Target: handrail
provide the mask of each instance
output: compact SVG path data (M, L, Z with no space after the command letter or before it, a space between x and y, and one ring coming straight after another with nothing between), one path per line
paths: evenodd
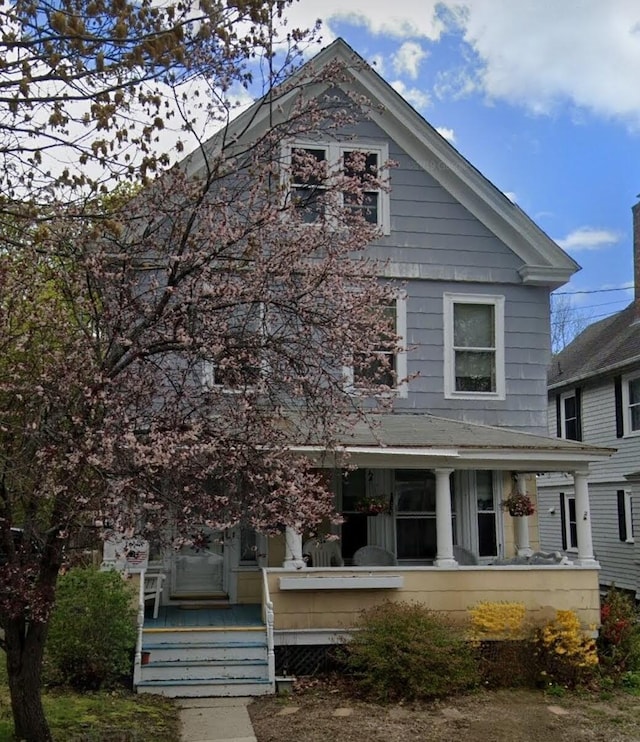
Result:
M268 664L268 674L269 680L275 690L275 660L274 637L274 614L273 603L270 596L267 574L267 569L261 567L263 587L263 620L265 621L267 632L267 646L268 654L267 658Z
M145 573L144 570L139 573L140 580L139 589L137 621L137 637L134 661L133 680L134 689L140 683L141 679L143 629L145 612L145 599L144 595Z

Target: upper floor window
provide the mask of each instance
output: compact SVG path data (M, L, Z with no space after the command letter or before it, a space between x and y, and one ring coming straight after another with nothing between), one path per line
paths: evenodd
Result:
M381 337L379 344L368 353L359 353L354 355L352 366L344 368L343 372L346 380L346 387L354 391L370 391L381 385L387 386L401 397L407 397L407 377L406 324L406 295L403 293L398 295L393 303L382 308L386 320L387 328Z
M467 294L450 294L444 293L444 382L445 398L466 398L487 397L499 399L505 399L504 336L504 297Z
M640 375L622 377L622 405L623 429L625 435L634 435L640 433Z
M563 393L556 398L557 432L557 436L571 440L582 441L581 404L581 390L577 387L576 389Z
M378 186L378 182L384 174L382 169L388 158L388 145L359 142L357 147L352 143L347 145L336 142L323 144L300 142L290 146L286 159L289 163L289 188L294 205L300 210L302 221L306 223L316 223L324 219L329 210L327 199L334 198L353 213L361 215L366 221L379 227L387 235L390 231L390 208L388 192ZM329 187L333 176L345 175L359 180L362 188L360 193L332 193Z

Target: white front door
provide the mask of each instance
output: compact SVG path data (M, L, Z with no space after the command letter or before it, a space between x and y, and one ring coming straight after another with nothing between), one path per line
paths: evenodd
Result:
M223 534L217 531L208 531L206 543L201 547L184 546L173 555L171 575L171 598L197 598L216 597L228 592L228 544Z

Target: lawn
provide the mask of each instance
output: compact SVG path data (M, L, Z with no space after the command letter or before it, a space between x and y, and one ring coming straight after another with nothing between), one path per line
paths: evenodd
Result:
M81 694L70 691L57 689L45 692L43 699L46 715L56 742L176 742L179 738L179 728L178 709L170 700L148 695L137 695L124 691L88 693ZM0 653L0 742L10 742L14 741L9 693L7 685L4 655Z

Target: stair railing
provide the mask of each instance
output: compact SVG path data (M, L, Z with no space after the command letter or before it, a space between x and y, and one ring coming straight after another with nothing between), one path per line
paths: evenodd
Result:
M263 597L263 603L262 607L263 613L263 619L266 625L267 637L267 649L268 673L269 681L275 689L275 661L274 638L274 614L273 603L270 596L267 573L267 569L262 567Z

